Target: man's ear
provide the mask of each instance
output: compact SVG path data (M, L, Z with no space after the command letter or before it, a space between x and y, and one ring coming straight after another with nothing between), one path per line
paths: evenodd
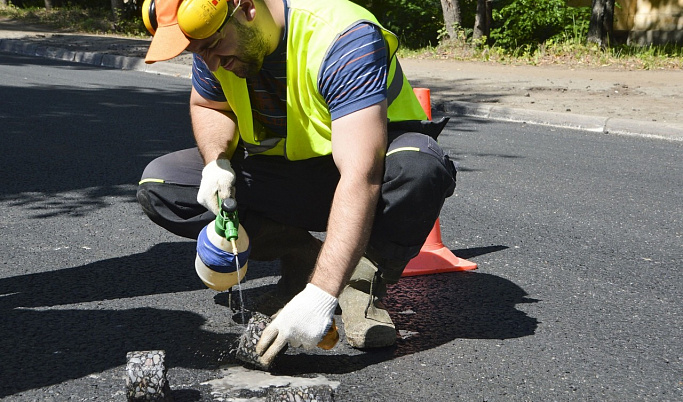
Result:
M247 21L251 22L255 18L256 12L256 8L253 0L232 0L235 6L240 9L235 13L242 13Z

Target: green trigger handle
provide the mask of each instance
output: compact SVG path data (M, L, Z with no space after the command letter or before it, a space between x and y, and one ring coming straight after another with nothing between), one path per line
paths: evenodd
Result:
M234 198L227 198L221 202L220 198L217 199L221 207L219 213L215 221L215 227L216 233L228 240L234 240L238 238L238 234L239 220L237 212L237 204Z

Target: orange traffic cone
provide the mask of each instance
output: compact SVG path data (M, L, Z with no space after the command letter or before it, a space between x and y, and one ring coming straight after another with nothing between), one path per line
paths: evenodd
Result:
M442 243L439 218L437 219L418 255L409 262L403 272L402 276L412 276L445 272L472 270L477 269L477 264L467 260L457 257L447 248ZM414 91L420 103L430 120L432 119L431 109L430 90L426 88L414 88Z

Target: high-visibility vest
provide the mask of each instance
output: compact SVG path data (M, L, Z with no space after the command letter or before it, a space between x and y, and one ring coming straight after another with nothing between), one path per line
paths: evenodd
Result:
M394 56L398 46L398 38L391 32L383 28L370 12L348 0L289 0L289 14L287 38L287 133L286 138L265 138L265 133L255 132L251 107L246 81L220 67L214 74L221 84L229 105L237 117L239 135L250 154L283 155L290 160L301 160L331 154L331 117L326 103L318 88L318 78L322 62L333 43L347 30L360 22L369 22L380 27L388 47L389 66L387 83L388 121L392 122L428 119Z

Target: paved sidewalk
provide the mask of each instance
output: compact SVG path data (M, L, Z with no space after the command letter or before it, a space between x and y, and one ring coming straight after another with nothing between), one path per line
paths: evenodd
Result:
M431 89L433 108L453 116L470 116L585 129L597 132L648 136L673 140L683 140L683 109L680 104L683 87L683 72L671 70L645 71L631 71L605 68L582 68L572 69L562 66L519 66L446 60L402 59L401 64L414 87L425 87ZM19 22L0 19L0 51L45 57L111 68L135 70L190 78L191 55L185 53L170 61L146 65L143 60L149 41L110 35L88 35L51 31L41 26L28 26Z

